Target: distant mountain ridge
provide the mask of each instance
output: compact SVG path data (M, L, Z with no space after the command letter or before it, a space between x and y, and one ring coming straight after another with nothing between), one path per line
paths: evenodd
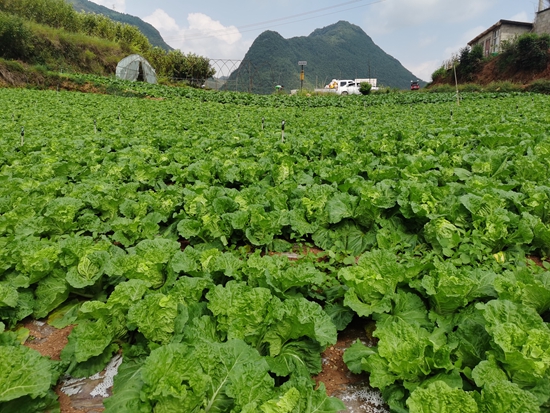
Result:
M106 16L115 21L128 24L135 26L148 38L150 43L154 46L159 47L167 51L173 50L173 48L166 43L156 28L150 24L135 16L115 11L87 0L67 0L68 3L72 4L74 9L80 12L84 11L90 13L101 14Z
M229 81L239 81L239 90L249 90L255 93L272 93L276 84L283 84L286 90L300 88L300 69L297 61L306 61L304 87L311 89L324 86L333 79L377 78L379 85L407 90L410 86L410 81L419 79L403 66L399 61L382 50L360 27L345 21L340 21L332 25L315 30L308 36L285 39L278 33L273 31L265 31L257 37L248 51L239 69L231 74ZM251 81L244 82L239 80L245 78L247 73L251 73Z

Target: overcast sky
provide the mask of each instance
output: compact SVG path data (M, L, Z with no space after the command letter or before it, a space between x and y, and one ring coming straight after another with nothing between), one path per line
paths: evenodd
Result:
M344 20L359 26L386 52L398 60L408 69L422 80L430 81L432 73L447 59L456 53L478 34L502 19L533 22L538 6L538 0L321 0L314 1L278 0L243 0L235 1L219 0L189 1L167 0L91 0L97 3L118 11L139 17L155 26L169 45L186 53L191 52L214 59L242 59L256 37L266 30L278 31L284 38L307 36L316 29ZM359 77L367 77L365 72Z

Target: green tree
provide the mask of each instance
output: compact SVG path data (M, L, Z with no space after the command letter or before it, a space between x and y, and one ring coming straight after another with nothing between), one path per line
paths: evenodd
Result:
M130 49L134 49L138 52L143 53L152 47L146 36L141 33L137 27L127 24L113 21L109 17L100 14L76 12L71 5L64 0L5 0L0 2L0 10L23 19L32 21L41 24L75 33L80 33L122 43Z
M42 24L57 28L63 28L70 31L76 30L78 26L78 17L71 5L62 0L8 0L0 2L0 10Z
M464 81L468 81L472 79L473 74L480 70L483 57L483 49L480 43L471 48L467 47L460 50L459 63L456 69L459 80Z
M522 68L528 70L542 70L548 65L548 50L550 46L550 35L546 34L538 35L534 33L528 33L521 36L517 39L516 66L518 68Z
M24 21L19 17L0 12L0 56L9 59L23 59L29 56L32 52L32 33L26 26Z
M503 50L499 62L499 66L500 70L504 71L512 69L516 71L539 71L545 69L548 64L548 50L550 47L550 34L544 34L538 35L534 33L527 33L520 36L513 41L503 43L502 48Z
M158 75L166 76L167 72L168 72L167 67L166 51L159 47L154 47L145 52L144 56L151 64L155 69Z
M211 66L208 58L200 56L190 53L186 55L179 50L172 50L165 55L165 64L162 66L165 72L162 74L177 80L186 80L194 84L201 84L207 79L211 77L215 74L215 70Z

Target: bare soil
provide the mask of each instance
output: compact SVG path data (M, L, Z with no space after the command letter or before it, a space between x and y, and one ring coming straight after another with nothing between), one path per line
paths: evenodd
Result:
M550 259L547 259L543 261L541 258L534 256L528 256L527 259L536 265L542 268L546 267L545 266L544 264L546 263L547 265L550 264Z
M474 82L482 85L486 85L492 82L499 81L509 81L518 84L527 85L538 79L550 79L550 63L545 70L539 71L517 71L503 70L499 69L499 59L492 59L487 62L479 73L474 77Z
M68 337L74 326L69 326L63 329L58 329L42 321L34 320L30 320L24 323L24 328L29 329L29 334L25 343L26 346L35 350L44 356L51 358L53 360L60 360L60 355L62 350L68 342Z
M323 360L323 371L318 375L314 377L317 383L324 382L328 395L334 395L350 384L364 383L368 383L368 377L365 375L357 375L350 372L343 360L343 355L346 349L359 339L363 344L372 346L375 345L375 341L369 331L369 327L374 328L369 324L365 325L359 322L354 322L347 329L340 333L336 344L330 347L322 354Z
M323 352L323 371L314 378L318 384L324 382L328 395L340 398L344 403L347 409L342 412L355 413L387 413L389 410L378 391L370 387L367 374L355 374L350 372L343 359L344 351L358 340L368 346L376 346L377 339L373 338L372 333L375 327L374 322L355 321L343 331L339 335L337 343Z
M45 321L33 320L27 320L22 326L30 331L24 345L37 351L44 356L49 357L53 360L60 360L60 356L61 352L68 342L68 337L74 326L69 326L63 329L58 329L49 325ZM82 410L74 408L71 397L61 391L61 384L57 385L55 390L59 398L61 413L92 413L92 410Z

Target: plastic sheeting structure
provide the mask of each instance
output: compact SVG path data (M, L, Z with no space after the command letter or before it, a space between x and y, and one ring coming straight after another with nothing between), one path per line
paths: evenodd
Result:
M141 80L154 84L156 83L156 72L147 60L138 54L132 54L122 59L118 64L116 68L116 76L121 79L134 81L137 80L141 73L143 77Z

